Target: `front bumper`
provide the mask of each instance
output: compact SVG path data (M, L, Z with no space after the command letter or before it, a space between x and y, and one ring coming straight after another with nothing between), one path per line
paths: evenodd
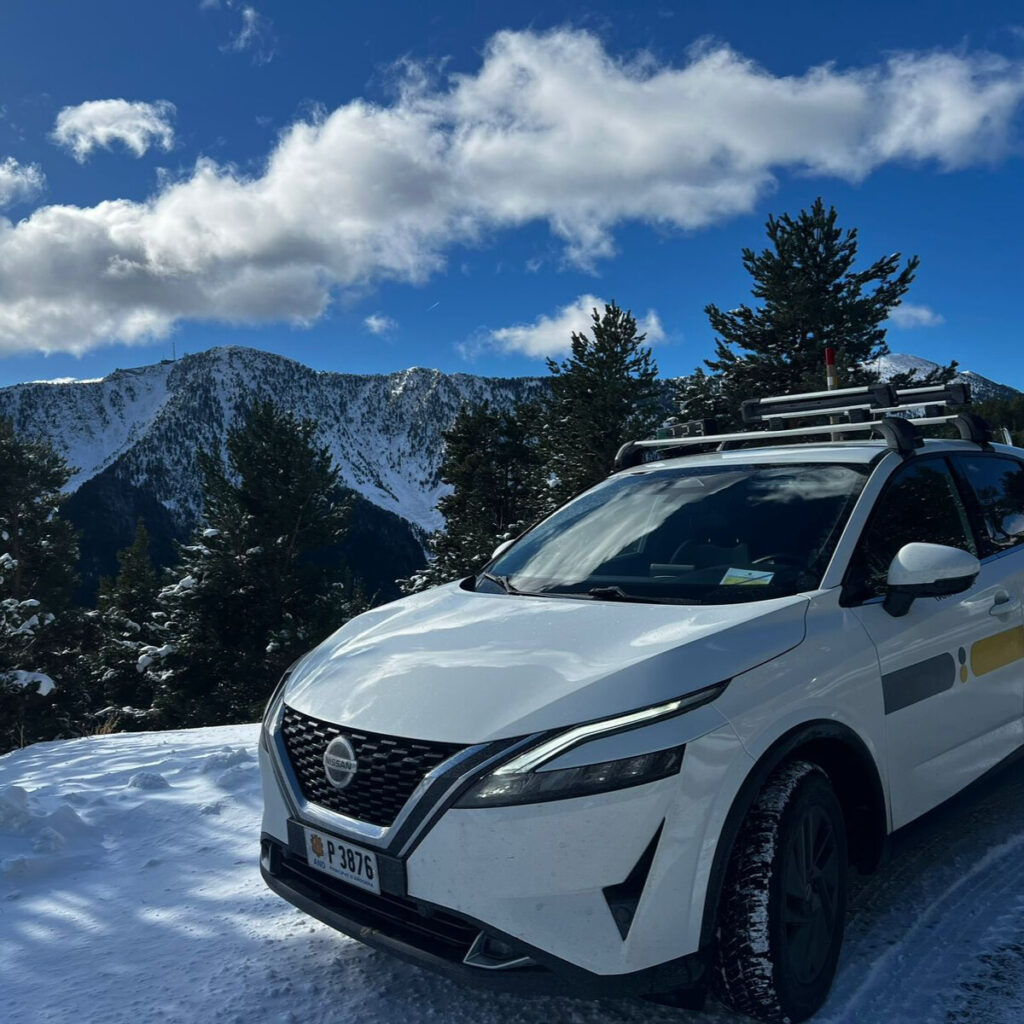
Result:
M267 885L284 899L319 921L374 948L387 952L402 960L472 986L526 996L563 995L589 998L654 995L687 992L698 1002L704 991L705 966L703 957L696 953L642 970L616 975L598 975L499 932L482 922L414 898L387 893L377 896L336 881L307 866L303 855L264 832L261 841L260 871ZM482 930L507 943L519 954L534 961L531 965L505 970L481 970L462 962Z
M687 744L680 775L627 789L534 805L465 809L453 807L454 791L436 803L422 794L405 825L381 836L362 834L345 819L328 820L319 808L305 806L297 797L273 734L259 749L264 792L264 874L271 888L308 913L350 935L409 960L475 984L527 992L652 993L699 986L708 936L702 933L704 898L718 833L735 789L730 774L745 775L743 761L748 759L731 727L708 705L678 719L678 741ZM303 823L376 851L383 881L387 864L394 883L384 885L384 904L306 866ZM475 957L462 964L472 943L483 932L513 946L534 965L485 971ZM423 924L452 926L455 946Z

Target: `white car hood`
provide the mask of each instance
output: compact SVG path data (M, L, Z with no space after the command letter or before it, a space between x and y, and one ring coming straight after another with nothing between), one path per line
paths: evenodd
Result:
M475 593L452 583L381 607L353 619L298 663L285 691L286 704L308 715L357 730L466 745L572 725L663 702L734 676L781 654L802 642L808 598L800 596L731 605L699 606L644 604Z

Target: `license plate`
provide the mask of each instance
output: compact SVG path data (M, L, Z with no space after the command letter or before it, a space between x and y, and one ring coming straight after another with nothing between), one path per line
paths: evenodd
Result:
M378 867L375 855L371 852L350 844L328 834L304 828L308 865L364 889L379 894L380 890Z

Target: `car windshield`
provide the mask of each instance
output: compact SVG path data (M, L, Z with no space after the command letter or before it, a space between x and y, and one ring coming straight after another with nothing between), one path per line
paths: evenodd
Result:
M809 464L700 466L649 469L616 476L578 497L531 530L478 577L478 589L586 599L701 604L726 604L770 599L817 588L853 504L867 478L867 470L850 464L813 463Z

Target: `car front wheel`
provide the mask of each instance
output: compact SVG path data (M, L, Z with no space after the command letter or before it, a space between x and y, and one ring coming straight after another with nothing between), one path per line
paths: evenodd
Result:
M720 999L733 1009L764 1021L803 1021L823 1004L832 982L842 942L846 902L847 846L842 808L824 770L808 761L792 761L776 770L763 787L742 826L732 851L719 907L716 960L712 976L713 988Z

